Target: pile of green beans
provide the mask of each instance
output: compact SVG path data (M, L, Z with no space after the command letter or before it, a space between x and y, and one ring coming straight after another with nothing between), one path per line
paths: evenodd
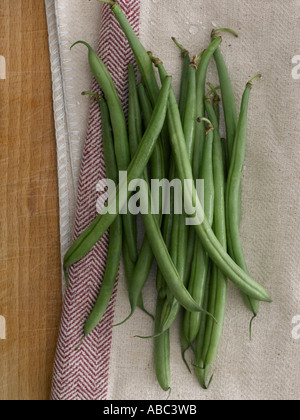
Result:
M120 6L113 0L99 0L108 4L125 34L132 49L136 62L128 65L129 106L127 120L111 76L102 61L86 42L77 41L87 47L90 67L102 93L89 93L98 101L101 110L104 153L108 178L119 184L111 200L117 209L116 215L108 212L99 215L71 246L64 258L64 271L68 285L68 269L87 255L109 228L110 236L106 270L94 308L85 323L83 340L92 333L102 319L113 292L122 253L125 267L131 311L124 323L140 308L147 313L143 300L143 290L155 261L157 265L156 287L157 291L157 306L153 333L154 345L154 363L158 382L164 391L171 389L171 365L170 332L179 318L180 324L181 353L188 369L193 368L201 386L206 390L211 382L210 375L221 341L226 309L228 280L232 281L241 291L247 308L257 317L260 302L271 302L269 295L261 285L251 278L247 267L240 234L242 199L242 178L246 149L249 99L253 85L260 75L246 83L239 114L236 105L235 96L227 67L220 48L222 41L221 32L229 32L237 37L234 31L227 29L214 30L209 44L202 53L193 56L173 38L183 58L179 101L172 87L172 77L167 74L162 61L147 51L136 36ZM197 222L194 226L185 226L186 214L179 215L174 212L174 194L171 190L171 214L163 214L163 197L159 196L159 214L151 214L150 179L179 179L183 185L185 180L191 181L182 198ZM138 247L136 219L132 214L122 215L122 209L129 197L128 184L140 177L148 186L148 192L141 192L141 199L148 203L148 211L143 212L144 235L142 246ZM214 58L219 77L219 86L215 87L208 82L208 68ZM198 196L195 184L198 179L204 179L204 206ZM189 349L194 356L190 367L185 356ZM119 176L119 172L127 169L127 185ZM226 135L222 137L220 128L224 118ZM139 70L139 75L134 72L134 63ZM158 70L159 82L154 68ZM126 188L127 196L121 193Z

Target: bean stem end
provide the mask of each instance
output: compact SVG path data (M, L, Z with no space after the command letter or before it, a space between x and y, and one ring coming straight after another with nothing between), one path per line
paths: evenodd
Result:
M234 37L238 38L238 36L237 32L231 29L227 28L221 28L219 29L215 29L213 30L211 35L212 39L215 39L219 37L219 34L224 33L229 33L233 35Z

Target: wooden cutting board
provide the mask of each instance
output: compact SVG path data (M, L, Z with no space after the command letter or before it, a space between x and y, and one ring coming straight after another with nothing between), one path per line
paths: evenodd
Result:
M49 399L54 355L58 331L61 306L61 282L56 151L52 104L51 77L44 0L0 0L0 78L5 77L4 62L6 62L6 79L0 79L0 263L0 400L42 400Z

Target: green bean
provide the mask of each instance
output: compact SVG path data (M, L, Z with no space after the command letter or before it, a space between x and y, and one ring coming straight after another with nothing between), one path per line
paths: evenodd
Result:
M204 116L205 108L204 104L205 96L205 89L208 66L216 50L222 42L222 38L218 37L212 41L208 48L203 52L197 71L196 89L197 93L197 107L196 112L197 116ZM205 139L205 127L204 122L200 124L196 125L195 132L195 143L193 163L193 168L194 178L197 178L202 159L202 152Z
M202 312L202 308L198 305L190 295L184 285L179 275L160 232L157 219L150 214L147 216L147 222L144 221L148 238L152 245L152 249L160 270L171 292L181 305L192 312Z
M94 330L101 320L108 306L112 296L119 269L122 247L122 222L119 215L111 226L110 230L109 245L105 273L102 282L100 292L94 307L85 324L84 331L84 336L87 336ZM106 164L106 172L107 178L117 182L118 178L118 173L117 164L115 159L114 144L112 135L112 131L110 123L110 117L106 101L102 98L98 97L101 110L102 121L103 143L104 156Z
M227 184L226 200L227 212L227 224L228 234L230 241L232 256L239 266L248 274L248 269L246 264L239 231L240 217L240 199L242 178L245 156L247 137L247 126L248 108L250 95L254 81L262 75L258 75L250 81L247 84L242 100L240 115L236 132L236 136L233 149L231 162ZM259 309L259 302L246 294L243 294L244 300L247 306L253 313L255 318L257 316Z
M159 88L154 71L148 56L147 52L140 42L139 43L135 42L138 38L126 17L120 5L113 1L104 1L110 5L113 12L122 29L126 33L128 41L131 47L140 70L143 82L150 97L151 103L153 107L155 106L159 92ZM169 165L169 158L170 154L167 127L164 126L161 134L162 138L162 145L164 152L164 166L166 171L168 171Z
M151 246L147 237L145 235L142 245L139 257L132 275L129 290L129 297L131 308L131 314L125 319L128 320L134 313L140 296L148 278L153 262L154 257ZM129 111L129 116L132 121L136 121L141 115L141 110L143 115L144 126L148 127L150 123L153 110L142 85L137 88L136 87L134 74L131 73L130 96L136 98L134 106ZM164 175L164 167L163 154L160 142L157 142L151 160L152 176L158 179L162 179ZM145 169L144 178L149 186L147 171ZM138 132L134 132L134 126L131 130L132 132L131 137L136 137ZM159 226L161 223L161 208L160 210L158 220ZM137 144L141 141L137 140Z
M202 379L199 376L199 368L201 374L201 369L203 369L204 363L202 356L205 340L207 317L205 314L201 319L199 331L195 341L195 350L194 348L195 361L192 365L195 367L196 375L199 381ZM207 281L204 300L204 307L207 311L209 302L209 291L211 286L212 278L212 272L213 264L209 264L209 268L208 272ZM190 345L191 347L191 342Z
M98 297L94 307L86 322L84 329L84 334L86 338L96 327L100 322L110 302L114 289L115 282L117 278L122 250L122 225L120 215L113 224L110 229L109 246L105 272Z
M180 305L172 293L168 288L167 290L167 294L161 317L161 323L162 327L161 332L166 331L170 328L177 316L179 311L178 308L180 309ZM178 265L179 256L178 253L178 242L180 226L180 219L178 214L174 214L173 220L170 249L170 255L175 266L178 272L180 279L182 279L182 265L180 268Z
M221 85L223 104L226 125L227 139L227 159L230 166L235 141L238 119L235 101L235 97L227 67L224 59L219 49L215 53L215 57ZM246 295L243 295L245 303L248 308L254 315L255 318L259 310L259 306L258 302L250 298ZM238 198L236 212L236 221L240 226L241 214L241 187L238 193ZM212 31L212 38L216 37L220 31L224 32L225 31L232 33L235 37L239 36L234 31L223 29ZM231 243L231 238L229 235L228 241L229 249L232 256L234 255L233 246ZM246 269L245 264L242 269Z
M218 268L214 264L212 268L212 273L210 283L208 299L208 305L207 309L213 311L211 312L215 312L216 299L218 282ZM211 338L213 327L215 323L213 319L211 323L210 321L211 320L207 318L206 323L206 329L204 337L203 352L203 360L206 360L206 358L209 346L211 342Z
M185 288L187 286L183 281L185 271L186 253L186 248L181 250L183 251L180 255L181 247L178 245L181 244L186 240L186 236L184 231L186 227L183 215L175 215L175 228L173 228L173 237L174 241L173 248L173 260L176 267L182 283ZM177 318L181 308L180 302L174 296L170 290L166 299L161 321L162 328L162 332L170 329L173 324ZM172 256L172 249L171 254Z
M216 282L216 287L214 290L214 283L211 287L210 299L211 305L206 309L212 308L214 315L218 322L216 323L210 323L208 319L204 336L203 345L201 349L201 353L196 355L198 360L194 364L200 364L202 359L202 369L196 369L196 373L201 385L207 389L207 377L211 367L216 357L223 330L223 326L226 308L227 290L227 279L220 270L216 270L214 282ZM214 228L217 237L226 251L227 248L227 240L225 208L225 176L222 145L220 137L217 117L210 101L206 101L206 111L215 128L214 133L213 156L213 167L215 195Z
M129 63L128 70L129 92L128 129L128 134L131 159L133 159L137 151L140 142L142 138L142 119L141 115L139 111L139 101L136 86L135 74L133 65Z
M183 318L181 319L180 330L180 339L181 353L182 359L190 374L191 373L192 373L189 365L186 358L186 352L191 348L191 344L190 343L187 339L185 335Z
M187 97L185 103L185 107L183 119L183 129L186 142L189 159L191 162L193 157L195 141L196 120L199 115L197 115L197 110L196 106L197 102L196 87L196 76L197 70L196 57L194 57L193 61L190 63L187 78L188 85L187 92Z
M194 196L196 199L196 209L189 209L191 212L196 210L196 215L195 217L198 222L194 227L196 232L200 239L204 248L208 253L210 257L229 279L242 291L255 299L267 302L271 302L269 295L261 285L254 280L237 265L227 253L217 239L205 215L201 204L197 195L195 185L191 182L191 188L185 188L185 199L187 205L192 205ZM176 162L178 173L182 183L184 184L184 180L189 180L193 179L192 170L188 157L177 101L173 89L170 90L168 114L170 134L170 138ZM166 76L166 72L160 60L154 60L154 64L158 67L161 79L164 80Z
M133 264L129 257L128 251L128 247L126 241L124 241L123 244L123 256L126 280L128 285L128 290L131 286L131 284L133 276L134 271L136 266ZM137 307L141 310L147 315L154 320L154 316L146 310L144 305L142 293L140 293L139 298L138 296L136 307ZM115 327L124 323L125 321L119 324L115 324L114 327Z
M187 98L185 106L185 110L183 122L183 131L186 142L189 160L192 164L195 144L195 138L197 111L196 79L197 67L196 60L195 56L191 64L190 62L188 77L188 89ZM194 251L195 235L194 229L187 229L187 237L184 243L187 247L186 256L186 268L184 276L184 284L187 285L191 271L193 255Z
M210 95L213 95L213 107L216 118L218 125L220 125L220 105L221 99L218 93L218 89L220 89L220 86L214 87L211 83L207 83L210 88L210 92L206 95L206 99L210 97Z
M178 271L179 276L182 278L185 270L185 263L186 243L185 232L181 223L185 224L182 215L176 215L173 213L174 203L174 192L172 189L170 198L171 204L171 214L165 216L164 227L164 237L172 259ZM162 330L166 330L170 328L176 318L181 307L177 300L171 295L170 291L166 290L164 286L164 280L160 271L157 272L157 289L164 292L159 294L165 296L165 304L162 313ZM186 102L188 98L188 78L190 62L189 53L174 37L172 39L176 46L180 49L183 59L183 63L181 80L179 104L181 110L182 118L186 107ZM176 170L174 160L172 160L169 178L171 180L175 179L176 175Z
M205 330L203 332L203 337L201 337L202 344L200 348L202 349L200 360L197 352L196 354L195 365L194 363L196 375L201 385L205 389L209 388L206 384L206 374L207 374L205 361L206 357L211 341L211 337L215 321L210 322L210 318L206 318ZM209 289L207 310L212 310L214 313L216 299L218 279L218 270L216 266L217 265L213 265L212 272L209 284Z
M199 174L199 178L204 180L205 214L211 227L213 222L214 208L214 191L213 168L213 163L212 159L214 131L210 122L209 121L207 136L204 144L203 153L203 160ZM188 290L195 301L199 303L201 307L203 306L205 294L208 273L209 263L209 258L202 246L199 238L196 238L193 262L192 275L189 282ZM192 343L195 340L199 330L201 322L201 316L186 311L184 320L186 338Z
M175 214L173 217L173 222L171 238L171 247L170 254L174 264L177 270L183 285L186 287L186 284L184 284L183 280L185 272L186 252L186 228L185 224L184 215ZM171 291L168 291L167 296L162 314L162 318L161 322L162 326L162 331L168 330L172 325L176 319L179 313L181 306L177 299L173 295Z
M236 130L238 118L237 110L235 101L235 97L231 81L227 67L225 61L219 48L214 52L214 57L218 71L221 88L222 96L223 107L225 119L226 127L226 132L227 150L229 161L230 162L232 154ZM221 29L212 31L212 39L218 36L220 32L228 32L232 34L237 37L239 36L233 31L228 29Z
M190 62L190 58L189 51L186 50L176 39L177 38L172 37L172 39L176 46L180 49L183 60L182 72L180 88L180 93L179 106L181 118L182 118L183 120L186 107L186 101L189 96L188 89L188 83Z
M130 155L127 132L127 126L121 103L111 77L103 62L101 60L93 50L90 45L83 41L77 41L72 47L78 44L84 44L88 49L88 53L90 68L97 81L101 87L107 102L111 117L111 122L113 130L115 142L115 153L119 170L120 171L126 171L130 162ZM134 219L131 214L122 215L125 237L128 242L130 257L134 263L137 259L137 249L136 232Z
M166 244L168 250L171 248L172 234L173 231L174 213L172 209L174 208L174 191L175 190L171 189L170 194L170 210L171 208L170 214L166 214L164 217L163 230L163 238ZM158 268L156 280L156 284L157 290L161 299L166 299L168 292L166 285L166 283L161 271ZM176 169L174 159L171 162L170 170L169 179L175 179Z
M151 179L163 179L165 171L164 164L164 158L163 153L162 142L159 141L157 142L150 160L151 172ZM142 113L143 117L144 127L147 128L150 123L153 111L152 105L147 96L146 91L143 85L139 84L137 88L138 96L140 105L140 109Z
M113 1L107 1L111 8L117 20L127 37L129 43L132 49L139 68L140 70L143 82L145 85L149 94L152 106L155 106L159 92L159 89L154 70L146 50L140 42L136 42L138 38L122 9L118 4ZM102 2L104 0L99 0Z
M170 390L170 336L169 329L162 334L160 334L154 338L155 347L154 348L155 363L155 367L157 379L161 387L165 391ZM157 307L155 321L155 335L161 331L161 315L164 303L165 302L158 297L157 302Z

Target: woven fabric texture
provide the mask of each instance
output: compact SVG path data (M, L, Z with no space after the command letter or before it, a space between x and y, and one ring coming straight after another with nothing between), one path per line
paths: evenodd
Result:
M298 92L300 88L294 56L299 55L300 19L300 1L217 0L212 3L206 0L144 0L123 0L119 3L131 10L130 17L134 19L145 47L163 60L169 73L174 76L174 89L178 92L181 64L181 57L170 39L173 35L193 53L200 53L208 44L213 27L230 27L239 33L238 40L225 34L221 48L227 62L239 106L245 83L259 72L264 76L254 87L250 103L248 140L243 185L243 217L241 231L246 258L251 274L264 285L273 298L273 304L262 304L259 316L253 326L253 338L250 342L248 329L251 316L244 306L239 292L230 283L224 332L214 370L214 380L209 391L202 391L193 375L189 374L181 360L178 325L174 326L171 336L172 362L171 399L230 399L237 400L300 399L300 342L297 331L300 312L300 265L298 256L300 251L300 201L297 187L300 174L298 159L300 150L299 139L300 126ZM135 335L152 335L154 325L147 316L139 312L124 326L111 330L112 319L121 322L130 311L122 266L117 291L114 296L110 312L91 340L75 356L72 352L80 338L80 328L96 294L104 267L107 236L95 251L92 260L87 260L73 269L72 279L75 285L66 296L54 378L53 399L163 399L167 397L157 384L153 366L153 341L134 338ZM49 31L52 27L52 68L57 87L54 92L55 110L59 109L57 95L61 92L61 114L56 114L57 130L65 123L58 138L58 161L69 162L64 172L59 172L59 180L66 183L66 191L78 191L75 235L79 233L94 216L95 182L104 173L103 160L99 144L100 118L96 110L77 98L78 92L91 86L91 78L86 61L86 52L80 48L71 53L66 52L74 41L84 38L96 46L101 32L99 50L111 66L122 100L126 103L124 67L131 54L122 43L122 34L115 25L113 16L105 6L100 26L100 7L92 2L70 2L56 0L54 9L51 0L46 0L48 7ZM67 202L68 211L61 223L62 238L66 235L71 241L75 206ZM148 309L154 311L155 299L154 270L145 291L145 303ZM208 80L215 83L218 77L213 62L209 69ZM61 209L68 199L60 188ZM71 71L74 84L65 84ZM89 114L88 136L84 135ZM74 138L74 122L78 123ZM187 358L192 362L192 353ZM69 178L73 166L73 177ZM107 370L103 373L103 362ZM116 63L121 72L116 71Z

